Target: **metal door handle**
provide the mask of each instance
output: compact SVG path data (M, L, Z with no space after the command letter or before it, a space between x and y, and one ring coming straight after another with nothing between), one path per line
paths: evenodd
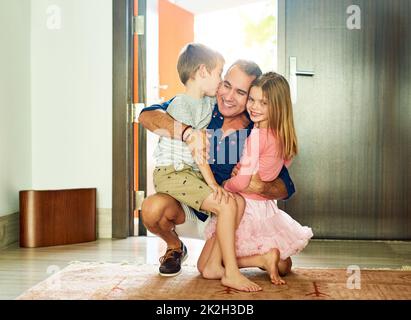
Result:
M167 90L169 86L168 84L163 84L165 85L158 84L160 85L157 85L152 88L157 89Z
M312 77L316 74L314 72L306 71L297 71L296 74L298 76L305 76Z
M295 57L290 57L289 66L290 70L290 86L292 102L293 104L297 103L298 94L297 81L297 76L301 76L312 77L316 74L312 71L301 71L297 70L297 58Z

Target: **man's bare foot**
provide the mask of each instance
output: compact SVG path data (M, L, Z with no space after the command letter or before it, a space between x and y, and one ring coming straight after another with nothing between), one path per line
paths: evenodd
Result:
M264 262L264 268L268 273L270 277L271 282L276 285L281 285L286 284L286 281L281 278L279 274L278 268L278 264L280 260L280 255L279 250L274 248L267 253L263 256Z
M207 264L204 269L202 273L202 275L205 279L214 280L221 280L224 275L225 271L224 267L220 264L221 265L213 265Z
M230 287L237 290L241 291L250 292L255 292L263 290L260 286L248 279L243 275L239 272L235 274L233 274L227 275L227 274L222 277L221 282L224 286Z

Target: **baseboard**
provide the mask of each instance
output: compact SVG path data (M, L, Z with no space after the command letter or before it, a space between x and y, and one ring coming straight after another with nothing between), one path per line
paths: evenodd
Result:
M0 217L0 250L3 249L16 242L18 242L19 238L19 213L15 213Z
M97 238L100 239L111 239L112 237L112 209L110 208L97 208Z

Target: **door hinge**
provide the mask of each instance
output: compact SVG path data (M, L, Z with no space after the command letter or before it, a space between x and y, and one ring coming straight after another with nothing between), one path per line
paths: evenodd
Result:
M145 31L145 17L141 15L137 16L133 16L133 34L142 35L144 35Z
M143 191L134 191L134 210L141 210L141 207L145 197L145 192Z
M131 122L134 123L138 123L138 118L142 110L144 109L145 105L144 103L138 103L134 104L131 104Z

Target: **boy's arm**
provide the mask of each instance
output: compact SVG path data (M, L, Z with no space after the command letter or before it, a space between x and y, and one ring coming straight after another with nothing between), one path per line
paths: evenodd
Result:
M201 172L205 181L210 187L217 186L218 184L215 179L210 167L209 164L205 163L200 164L198 163L197 165Z

